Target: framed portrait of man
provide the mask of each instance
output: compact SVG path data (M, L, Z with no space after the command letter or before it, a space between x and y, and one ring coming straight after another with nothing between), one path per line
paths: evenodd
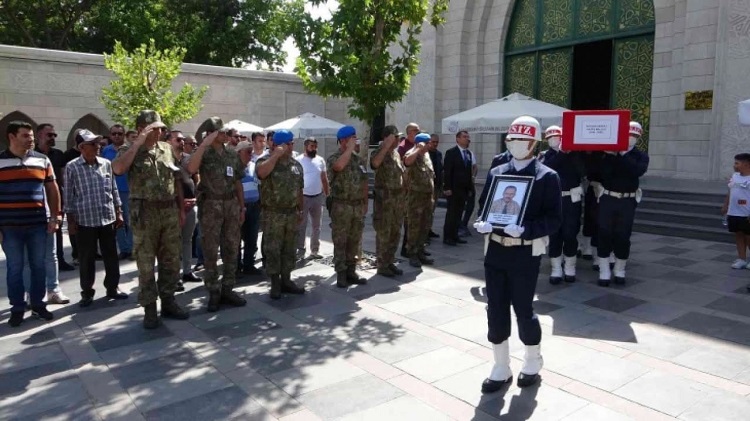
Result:
M487 197L483 213L480 217L482 221L490 223L494 228L501 228L511 224L522 225L525 211L533 184L534 178L526 176L502 175L497 175L493 177L490 188L490 193Z

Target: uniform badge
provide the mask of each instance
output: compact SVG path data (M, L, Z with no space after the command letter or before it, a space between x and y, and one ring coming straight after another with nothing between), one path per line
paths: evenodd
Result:
M359 166L361 172L364 174L366 174L367 173L366 168L362 165Z
M227 166L226 169L226 176L231 177L233 177L233 168L231 166Z
M291 169L292 173L296 175L299 175L300 174L299 169L295 166L294 165Z

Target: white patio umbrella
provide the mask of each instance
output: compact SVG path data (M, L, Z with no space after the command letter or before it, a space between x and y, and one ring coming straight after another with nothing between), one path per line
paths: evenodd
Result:
M738 102L738 111L739 123L744 126L750 126L750 99L742 101Z
M233 129L237 131L241 134L246 136L250 136L253 132L263 132L263 128L240 120L233 120L225 124L225 126Z
M543 128L554 124L561 125L563 112L568 110L564 108L516 93L507 96L482 105L442 119L442 134L453 134L463 130L473 133L483 133L498 134L507 132L509 126L515 118L524 115L532 116L538 120Z
M338 130L345 125L344 124L310 113L305 113L298 116L281 122L265 128L266 132L271 131L275 131L284 129L292 132L296 138L314 137L329 138L335 138Z

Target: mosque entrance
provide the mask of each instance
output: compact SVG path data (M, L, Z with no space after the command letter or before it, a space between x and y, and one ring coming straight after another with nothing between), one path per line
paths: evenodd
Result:
M653 67L655 23L653 0L516 0L514 6L505 44L505 67L503 77L503 91L505 95L516 92L571 109L630 109L634 120L642 123L645 132L637 147L647 150Z

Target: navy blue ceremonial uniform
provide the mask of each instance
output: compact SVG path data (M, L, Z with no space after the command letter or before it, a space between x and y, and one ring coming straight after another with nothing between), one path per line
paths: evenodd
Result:
M562 191L568 193L562 199L562 221L560 229L556 232L550 235L550 242L548 255L552 258L559 257L563 254L568 257L576 256L578 249L578 242L577 237L581 224L582 203L580 200L574 203L570 194L570 190L580 186L585 170L581 153L577 152L563 153L550 148L544 152L540 160L545 165L556 171L559 177Z
M493 157L493 159L491 163L490 168L491 169L511 161L512 157L510 153L507 151L505 151Z
M586 172L586 176L589 183L588 187L585 193L584 202L584 210L582 235L591 239L591 247L597 247L598 243L598 239L597 234L598 230L597 225L597 218L599 206L595 191L592 183L601 183L601 164L604 153L596 151L594 152L586 152L583 156L584 164Z
M633 147L632 150L622 155L618 154L605 154L601 163L601 179L602 186L605 190L599 200L598 231L598 257L607 259L613 251L617 259L628 260L630 251L630 240L637 202L634 196L639 187L639 178L646 173L650 159L647 154ZM623 194L633 197L616 197Z
M532 245L504 246L490 238L484 262L487 295L488 299L488 340L494 344L500 344L509 338L511 331L510 307L512 304L517 320L520 340L526 345L538 345L541 340L541 330L539 322L533 311L533 302L541 260L541 256L532 256ZM524 231L520 238L528 241L548 236L559 229L561 222L561 192L559 178L553 170L534 159L526 167L519 171L514 168L512 161L492 169L489 173L481 197L486 198L489 193L492 177L499 174L529 176L534 176L535 178L522 223ZM493 234L502 237L508 237L502 229L495 229Z

